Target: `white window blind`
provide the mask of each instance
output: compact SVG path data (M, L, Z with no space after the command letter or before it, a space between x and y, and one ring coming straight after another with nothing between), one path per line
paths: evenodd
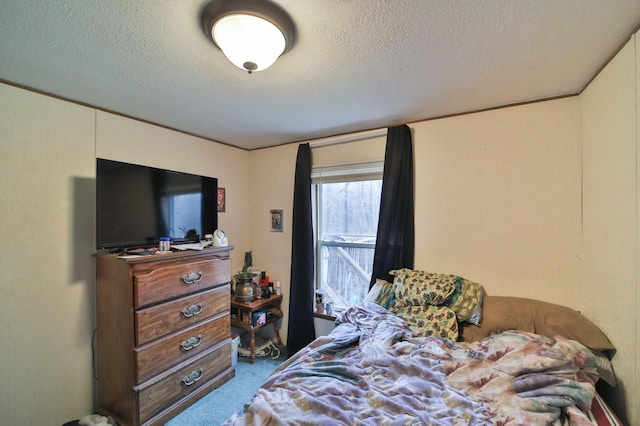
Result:
M311 174L312 184L316 184L338 182L357 181L382 179L384 166L384 160L368 161L355 163L326 165L313 166Z

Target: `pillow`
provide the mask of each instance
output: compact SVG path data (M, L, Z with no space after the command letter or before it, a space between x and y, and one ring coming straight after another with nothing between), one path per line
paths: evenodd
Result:
M432 273L405 268L397 270L393 270L388 273L394 277L393 286L395 297L395 301L394 306L398 307L409 306L442 305L455 292L455 276Z
M425 306L405 306L392 309L392 312L402 318L408 324L415 337L436 337L445 338L456 341L458 337L458 323L455 313L449 307L441 306L423 305Z
M386 281L380 279L376 279L376 282L371 288L365 296L363 302L369 302L376 303L376 299L377 299L383 286Z
M476 341L488 336L510 330L518 330L530 332L553 338L558 334L568 339L577 341L594 351L611 351L615 352L615 348L603 332L594 324L578 312L570 308L558 305L526 298L485 295L483 299L482 320L480 326L466 325L460 332L463 341Z
M615 387L617 382L611 361L607 356L599 352L595 352L596 362L596 366L598 373L599 377L605 382L612 387Z
M382 279L376 279L376 283L374 285L370 290L365 297L364 302L372 302L377 304L389 310L395 300L395 295L393 289L393 285L387 281Z
M455 291L451 297L444 304L449 307L456 313L458 321L466 321L476 325L480 325L482 309L483 287L479 284L456 275L455 280Z

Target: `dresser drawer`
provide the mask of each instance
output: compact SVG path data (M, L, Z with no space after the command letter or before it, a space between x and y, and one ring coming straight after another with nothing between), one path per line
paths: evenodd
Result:
M139 391L139 413L141 423L145 421L158 412L206 384L231 367L231 348L229 343L215 350L185 367L178 370L172 374L145 389Z
M229 309L229 302L230 286L227 284L199 293L161 304L142 309L135 312L135 329L136 345L141 345L188 326Z
M148 344L134 349L135 363L137 367L136 376L136 383L139 384L145 381L175 365L201 353L214 346L230 336L230 317L228 312L224 312L177 333L172 334Z
M230 282L231 272L230 260L228 258L203 261L165 265L158 263L156 267L149 269L134 269L134 306L138 308L199 291L222 284Z

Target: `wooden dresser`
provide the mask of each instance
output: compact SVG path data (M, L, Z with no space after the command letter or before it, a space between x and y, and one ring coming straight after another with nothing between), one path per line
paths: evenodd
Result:
M232 378L236 374L231 362L230 307L229 303L231 270L229 254L232 247L224 247L135 257L121 258L115 255L96 255L96 269L98 412L113 417L119 425L142 425L163 424L210 391Z

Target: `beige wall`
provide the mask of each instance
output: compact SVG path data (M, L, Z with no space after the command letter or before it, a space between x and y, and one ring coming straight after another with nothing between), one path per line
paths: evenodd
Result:
M0 204L0 389L0 410L3 425L30 425L61 424L92 408L91 336L94 326L94 274L91 257L93 242L93 203L88 201L93 193L94 160L93 130L94 110L0 84L0 193L2 197Z
M638 187L637 178L638 150L637 127L640 122L636 105L640 98L636 93L636 80L640 75L635 65L640 55L636 50L635 38L628 43L580 96L582 115L583 209L583 230L582 277L579 292L579 305L584 314L601 327L618 350L613 361L619 384L609 399L617 412L623 414L625 408L623 401L639 401L640 374L638 360L640 333L638 312L640 289L638 282ZM630 424L640 424L640 405L627 403L626 412Z
M577 97L564 99L410 124L414 141L416 242L415 267L433 272L457 274L482 283L490 294L532 297L576 307L575 295L578 280L580 240L580 174L579 113ZM343 162L344 155L335 150L333 161ZM331 163L333 159L323 156L323 163Z
M578 97L561 99L411 124L414 147L415 177L415 235L416 239L415 268L432 272L451 273L482 283L489 294L531 297L577 308L576 294L579 280L580 229L580 129ZM339 145L314 152L314 164L341 163L352 159L353 152L371 151L384 158L384 139L371 141L369 150L358 141L356 150L348 144Z
M286 341L288 326L286 318L288 318L291 247L291 232L293 197L293 186L297 148L296 144L291 144L268 149L253 151L249 153L250 182L248 191L250 218L246 225L250 235L250 243L246 250L251 250L253 262L256 267L266 271L274 285L280 280L283 297L283 310L286 316L282 323L280 334L283 340ZM283 232L271 232L271 212L274 208L283 210Z
M568 98L419 123L412 125L415 149L416 205L416 246L415 267L429 271L456 274L483 284L489 294L531 297L576 307L575 295L578 278L578 266L580 222L579 120L577 98Z
M631 324L629 328L632 330L635 328L635 333L632 332L628 335L635 339L635 350L631 349L632 353L636 354L635 359L628 356L626 359L635 371L635 382L630 386L634 392L629 394L626 401L636 401L640 400L640 363L639 361L640 347L640 263L638 253L640 249L640 206L638 194L640 187L640 173L638 173L637 165L640 164L640 149L636 148L636 247L636 265L635 288L636 292L635 321L630 319ZM640 145L640 39L640 30L634 36L633 40L635 44L635 72L636 76L635 80L636 84L635 120L636 124L636 146ZM635 424L640 424L640 404L629 403L629 420Z
M227 188L227 212L219 214L219 225L229 233L231 245L236 245L233 255L234 266L241 266L243 250L249 245L248 152L244 151L9 86L0 83L0 193L4 196L0 208L0 238L4 243L0 248L0 408L3 425L57 425L92 412L94 399L91 343L95 322L95 273L92 255L94 248L95 156L151 165L218 177L219 185Z

